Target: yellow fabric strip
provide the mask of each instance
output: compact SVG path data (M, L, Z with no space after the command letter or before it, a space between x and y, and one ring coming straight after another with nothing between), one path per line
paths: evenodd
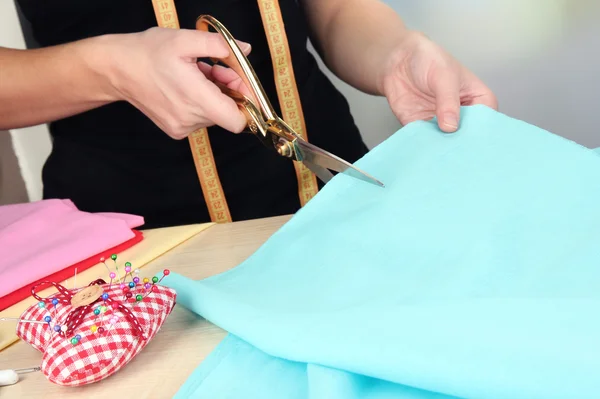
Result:
M308 142L305 122L300 99L295 79L290 51L278 0L258 0L262 20L268 42L271 55L278 97L283 119L299 134ZM318 188L315 175L301 162L294 162L298 183L298 187L301 206L305 205L309 200L317 194Z
M219 223L224 223L231 222L232 220L222 185L219 178L210 143L208 132L206 128L200 128L192 133L188 138L190 145L197 173L208 210L212 222ZM158 26L166 28L179 29L179 23L177 14L173 0L152 0L153 5Z

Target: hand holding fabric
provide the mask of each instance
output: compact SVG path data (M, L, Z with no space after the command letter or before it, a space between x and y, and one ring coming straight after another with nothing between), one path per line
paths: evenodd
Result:
M439 128L445 132L454 132L458 129L460 118L460 106L482 104L494 109L498 108L496 98L492 92L482 81L439 46L419 32L410 31L391 53L382 67L381 83L382 91L388 101L392 110L401 123L405 125L416 120L429 120L436 116Z

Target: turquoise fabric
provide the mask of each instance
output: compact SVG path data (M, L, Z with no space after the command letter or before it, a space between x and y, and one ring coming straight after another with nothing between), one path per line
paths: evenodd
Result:
M440 133L434 121L410 123L370 152L356 164L387 183L385 189L340 174L247 260L228 272L195 282L173 272L164 282L178 291L178 303L231 333L182 386L177 397L227 398L426 399L472 398L483 399L569 399L600 398L600 158L597 153L565 139L482 106L463 107L461 129L455 134Z

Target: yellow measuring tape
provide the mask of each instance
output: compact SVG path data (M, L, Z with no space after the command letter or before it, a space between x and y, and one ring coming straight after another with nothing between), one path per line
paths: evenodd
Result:
M262 21L266 34L271 55L278 97L283 119L303 138L308 141L303 113L295 79L289 47L278 0L258 0ZM294 161L295 170L298 181L298 188L301 206L305 205L311 198L317 194L318 188L315 175L302 163Z
M278 0L258 0L259 8L269 47L272 60L276 87L283 119L307 141L306 127L298 91L295 79L289 47ZM219 178L210 143L207 128L202 128L195 131L189 136L189 140L198 176L209 212L212 221L219 223L232 222L231 217L223 189ZM301 163L294 161L294 165L298 182L298 193L302 207L319 191L315 175ZM174 0L152 0L158 26L166 28L179 29L179 23Z

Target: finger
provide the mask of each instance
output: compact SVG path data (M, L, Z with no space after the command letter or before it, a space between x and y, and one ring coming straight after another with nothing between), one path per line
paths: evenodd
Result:
M211 80L217 80L222 83L227 85L233 82L241 79L240 77L233 69L216 64L212 66L204 62L201 61L197 63L199 68L204 74L204 75Z
M212 76L217 80L226 85L236 80L240 80L240 77L233 69L224 67L219 65L214 65L212 69Z
M205 107L206 116L216 124L234 133L239 133L243 131L247 124L247 120L238 107L234 100L222 93L220 89L211 82L206 81L207 86L204 92L209 94Z
M468 82L467 87L463 87L463 91L467 93L466 97L463 101L463 105L474 105L479 104L487 106L495 110L498 110L498 101L492 90L485 85L480 79L470 72L468 70L464 76L465 81Z
M458 74L451 69L447 68L441 68L434 76L431 83L431 88L435 97L436 109L436 114L438 121L438 125L441 130L445 132L454 132L458 129L460 116L460 84Z
M496 96L490 91L488 91L483 94L475 96L472 99L467 105L474 105L479 104L487 106L495 110L498 110L498 102Z
M236 42L246 57L247 56L250 54L250 53L252 49L251 44L238 40L236 40Z
M216 64L213 68L212 73L215 79L227 85L230 89L235 90L250 98L251 99L256 100L249 88L237 73L230 68L226 68Z
M230 68L226 68L219 65L211 66L203 62L199 62L198 67L210 81L217 81L225 85L231 89L237 91L253 100L256 100L247 86L235 71Z
M250 99L251 100L255 102L255 104L258 104L256 97L254 95L242 79L238 79L228 84L228 87L231 89L239 92Z
M212 66L204 62L197 62L198 67L201 72L206 76L206 78L212 81L214 78L212 75Z
M217 58L225 58L230 54L230 50L224 39L220 34L213 32L207 32L198 30L182 29L178 31L179 48L182 52L181 56L188 56L200 58L206 57ZM238 45L244 54L249 54L251 50L251 44L237 40Z

